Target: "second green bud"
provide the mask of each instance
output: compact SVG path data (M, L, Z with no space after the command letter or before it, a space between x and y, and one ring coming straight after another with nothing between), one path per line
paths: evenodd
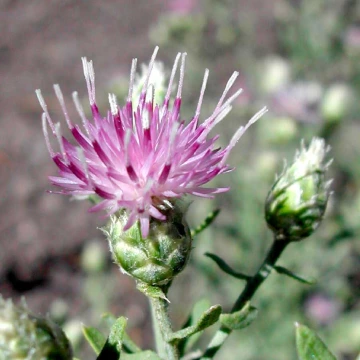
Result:
M288 167L284 169L283 173L279 176L269 193L266 200L265 211L266 220L269 226L274 232L276 239L288 241L298 241L311 235L319 225L325 212L329 194L329 188L332 181L325 181L325 173L330 163L324 163L325 156L328 150L324 140L319 138L314 138L307 149L303 144L301 150L297 152L294 162Z

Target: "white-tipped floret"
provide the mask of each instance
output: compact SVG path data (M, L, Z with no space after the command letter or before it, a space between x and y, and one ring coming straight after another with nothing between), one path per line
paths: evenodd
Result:
M78 96L78 94L77 92L73 92L72 95L73 101L75 105L77 111L82 121L83 126L89 136L90 136L90 130L89 132L88 122L86 118L85 113L82 106Z
M42 125L43 133L45 138L45 142L50 155L52 157L54 156L54 152L51 146L49 136L47 129L47 122L48 124L47 118L45 113L43 113L42 116Z
M68 160L66 151L65 150L62 135L61 131L61 127L60 123L56 123L55 126L55 132L60 148L61 154L66 161Z
M268 110L265 106L251 118L245 126L241 126L236 132L232 138L226 150L226 153L223 158L221 163L224 164L231 150L236 144L251 125L252 125L265 114Z
M54 84L54 90L61 107L63 113L65 117L67 125L71 129L73 126L69 117L68 114L64 99L60 86L58 84Z
M175 59L171 73L167 90L164 101L165 103L168 101L169 101L172 89L172 87L174 79L177 69L179 60L181 56L181 53L178 53Z
M185 69L185 64L187 53L183 53L181 56L180 76L179 79L178 88L176 98L181 98L182 89L183 85Z
M96 101L95 98L95 75L92 61L87 61L87 57L82 57L82 61L84 74L87 86L90 104L90 105L94 105Z
M145 81L142 88L141 93L145 93L147 90L149 83L149 81L154 64L159 47L157 46L156 46L152 55L151 59L149 63L148 70L145 80Z
M198 102L195 114L195 117L199 117L201 109L203 98L206 88L207 82L209 75L209 69L206 69L204 75L202 85Z
M46 116L46 118L51 129L53 133L54 135L55 133L55 128L54 123L52 120L48 111L47 105L43 97L40 89L37 89L35 92L37 96L39 102Z
M216 107L215 112L220 109L221 106L222 108L222 104L228 92L231 88L237 78L239 74L239 73L235 71L232 75L228 81L221 97Z
M129 89L128 93L127 102L131 102L132 100L133 95L134 83L136 72L137 64L137 60L135 57L132 61L130 74Z
M114 94L110 94L109 92L108 96L109 102L111 113L113 115L117 115L118 111L118 107L116 99L116 95Z

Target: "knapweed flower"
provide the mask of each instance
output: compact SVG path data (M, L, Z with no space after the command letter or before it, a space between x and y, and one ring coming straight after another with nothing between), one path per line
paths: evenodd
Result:
M73 94L74 102L82 120L83 130L70 120L62 94L58 84L54 87L68 126L77 144L73 145L61 134L60 125L55 123L51 118L41 92L37 89L37 95L43 110L43 129L48 149L53 160L59 169L59 177L50 176L50 181L61 189L58 193L80 196L98 195L102 200L89 210L94 211L105 209L110 215L121 209L127 209L129 215L124 230L129 229L136 221L140 222L142 237L148 237L150 216L163 222L166 218L162 208L168 208L172 201L186 194L210 198L217 194L228 190L228 188L205 188L204 185L218 175L232 169L225 163L231 150L249 126L266 112L265 108L258 112L245 126L241 126L235 133L228 145L223 150L214 145L219 136L209 137L210 131L231 111L231 103L241 94L241 89L226 99L227 94L238 76L237 71L231 76L219 101L212 114L203 122L199 123L200 112L209 72L206 69L194 117L187 123L180 118L181 98L184 77L186 53L178 54L174 63L166 93L162 104L153 103L156 90L149 81L158 49L156 47L149 64L147 76L138 99L137 106L133 106L133 91L137 60L132 61L129 90L125 106L118 106L115 95L109 94L110 111L104 117L100 114L95 97L95 79L92 61L82 58L93 121L87 120L76 93ZM180 73L175 99L170 107L171 92L179 63ZM59 143L59 151L55 151L51 146L48 131L48 126Z

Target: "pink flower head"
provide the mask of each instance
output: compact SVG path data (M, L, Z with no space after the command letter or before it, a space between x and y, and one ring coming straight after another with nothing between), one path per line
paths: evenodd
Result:
M52 120L40 91L36 91L39 100L44 112L42 118L44 135L49 152L59 171L59 177L49 176L50 181L61 189L58 193L79 196L98 195L102 200L89 211L106 209L110 215L121 209L127 209L129 213L128 221L124 230L128 229L139 219L143 238L148 236L150 216L163 221L167 218L160 210L172 203L168 200L187 194L210 198L215 194L227 191L229 188L204 188L203 186L217 175L232 170L225 162L229 153L246 129L266 112L265 108L256 114L245 126L241 126L235 133L228 146L223 149L214 146L218 136L208 137L210 131L231 111L231 103L241 94L241 88L226 100L226 96L238 75L237 71L231 76L221 97L212 114L204 122L199 123L200 111L209 71L206 69L195 114L191 121L187 123L180 119L181 97L184 75L186 53L178 54L175 60L163 104L154 104L154 87L149 81L158 48L154 49L145 82L140 93L137 107L133 108L132 98L137 59L132 60L129 90L125 106L119 107L114 94L109 95L110 110L104 118L100 113L95 98L95 80L92 62L82 58L93 121L87 120L76 93L73 94L74 103L82 120L83 129L77 124L73 124L69 117L59 85L53 85L68 126L77 144L73 146L60 132L60 125ZM180 62L180 73L175 100L170 107L170 97L179 62ZM59 143L59 151L55 151L50 144L48 126Z

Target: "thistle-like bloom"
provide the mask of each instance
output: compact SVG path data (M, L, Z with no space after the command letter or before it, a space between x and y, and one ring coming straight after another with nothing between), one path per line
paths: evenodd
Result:
M82 58L93 120L89 121L85 115L76 93L72 96L81 118L84 130L70 120L59 85L54 86L55 92L62 108L67 124L78 146L73 145L60 133L60 125L53 122L41 93L37 89L37 95L43 110L43 129L48 149L53 160L59 169L59 177L49 177L50 181L61 189L58 193L80 196L98 195L102 200L89 211L105 209L110 215L121 209L127 209L129 214L124 230L128 229L139 219L143 238L148 235L150 217L163 221L167 218L162 210L171 206L171 201L186 194L210 198L215 194L227 191L229 188L204 188L203 186L217 175L232 170L225 162L231 150L249 126L266 112L265 108L256 114L248 123L237 130L227 147L220 149L214 145L219 136L209 137L209 132L231 111L231 103L241 94L241 88L226 100L227 95L238 75L237 71L232 75L213 113L204 122L199 123L200 111L209 73L206 69L195 114L188 124L180 119L181 98L184 76L186 53L177 55L171 74L167 90L162 104L154 104L155 88L149 81L158 48L156 48L150 61L147 76L139 96L136 108L133 107L133 91L137 59L132 61L129 90L125 106L118 106L115 95L109 94L110 109L105 117L100 114L95 97L95 79L92 61ZM171 93L179 62L180 73L176 96L170 107ZM48 126L57 139L60 151L55 151L50 144Z

